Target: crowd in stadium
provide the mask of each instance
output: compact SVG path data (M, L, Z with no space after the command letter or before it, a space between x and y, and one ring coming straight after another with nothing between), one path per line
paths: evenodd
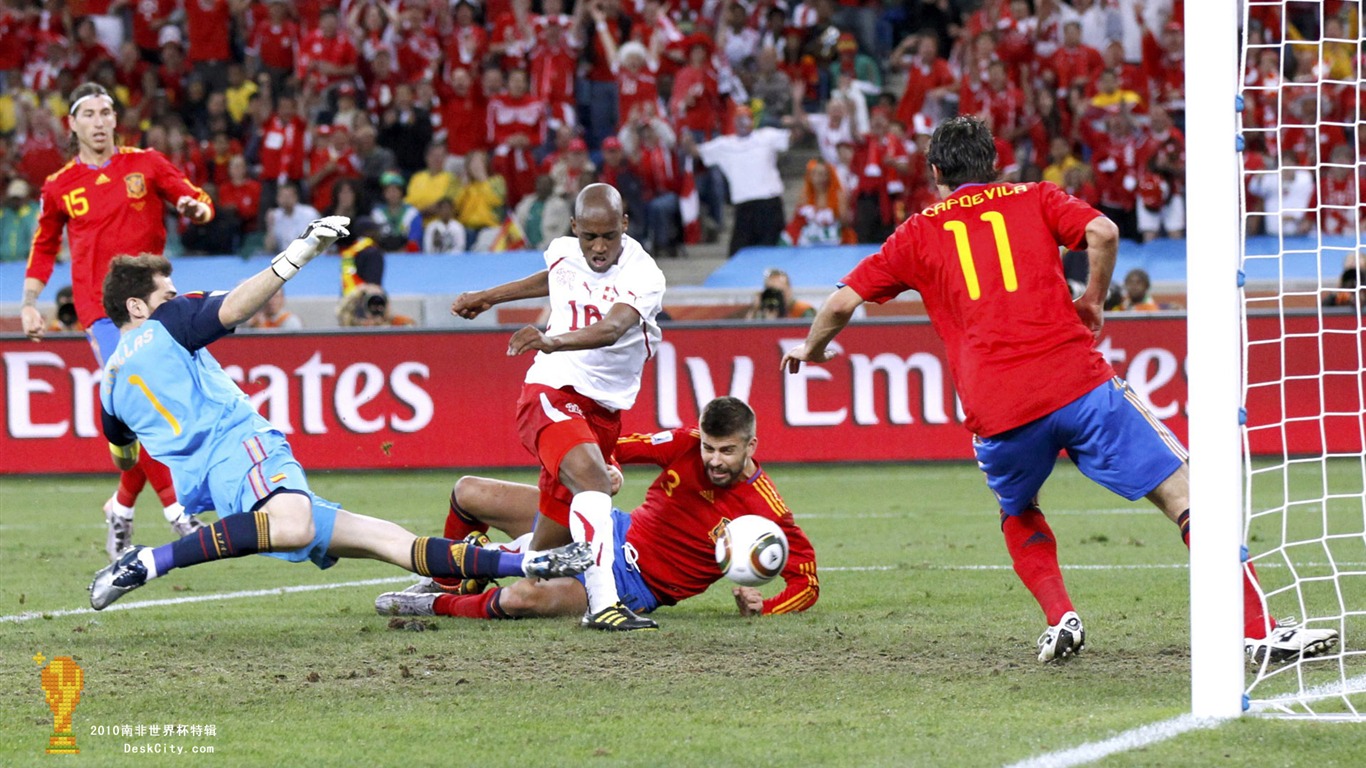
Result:
M907 215L936 199L922 150L936 124L952 114L977 113L991 121L1004 179L1049 180L1101 208L1133 241L1184 235L1184 41L1182 0L924 0L894 3L871 0L505 0L345 0L338 6L319 0L6 0L0 13L0 174L7 196L0 214L0 259L23 259L43 179L68 161L67 96L82 81L101 82L119 101L122 143L159 149L209 193L220 213L209 225L178 224L184 251L210 254L263 252L296 234L277 230L322 213L369 221L368 233L387 250L441 252L540 247L569 226L565 204L587 180L603 180L623 190L635 234L657 255L678 255L683 243L716 237L725 220L726 179L697 152L709 138L754 128L790 129L793 145L817 149L802 178L783 179L800 190L779 241L798 245L879 242ZM1247 63L1248 167L1307 166L1249 178L1250 205L1272 211L1336 204L1356 194L1346 131L1356 128L1356 4L1328 0L1287 6L1254 6L1248 36L1258 47ZM1315 222L1302 214L1265 217L1268 232L1354 227L1353 210L1338 207ZM1331 161L1339 165L1316 178L1314 164Z

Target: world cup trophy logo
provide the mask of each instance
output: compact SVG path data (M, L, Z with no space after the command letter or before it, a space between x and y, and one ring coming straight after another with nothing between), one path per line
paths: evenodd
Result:
M41 672L41 684L47 703L53 714L54 726L46 752L50 754L80 754L72 727L72 713L79 702L83 686L83 671L71 657L55 657Z

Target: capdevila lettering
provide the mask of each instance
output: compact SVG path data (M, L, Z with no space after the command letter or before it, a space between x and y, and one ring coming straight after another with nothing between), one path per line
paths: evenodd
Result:
M981 192L968 195L956 195L923 210L922 214L926 216L934 216L940 213L956 208L973 207L995 199L1022 193L1028 189L1027 184L1016 184L1014 185L1003 185L987 187Z

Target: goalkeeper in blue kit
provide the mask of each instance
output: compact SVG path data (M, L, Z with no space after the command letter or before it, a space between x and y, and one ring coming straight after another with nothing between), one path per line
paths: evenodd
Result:
M191 515L216 509L219 521L183 538L155 548L135 545L96 575L89 589L91 606L99 611L130 591L175 568L256 553L327 568L343 556L379 559L428 577L571 576L590 565L587 546L579 544L518 556L443 538L417 536L392 522L352 513L314 494L283 435L253 409L247 398L219 365L206 347L252 317L297 271L347 232L348 218L335 216L317 220L266 268L229 292L176 294L170 261L158 255L120 256L112 262L104 284L104 308L121 333L118 346L106 363L100 388L103 429L116 464L122 469L135 463L143 447L170 468L179 501Z

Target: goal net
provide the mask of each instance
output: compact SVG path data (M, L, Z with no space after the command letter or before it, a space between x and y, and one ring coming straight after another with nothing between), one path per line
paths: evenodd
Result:
M1366 122L1361 101L1363 49L1358 2L1246 0L1242 18L1240 122L1243 227L1240 271L1242 339L1242 495L1245 560L1256 569L1271 618L1293 618L1306 628L1337 629L1340 644L1328 655L1282 663L1248 663L1244 700L1248 713L1282 717L1366 720L1366 396L1363 392L1366 358L1363 293L1356 288L1362 257L1363 210L1366 205Z

